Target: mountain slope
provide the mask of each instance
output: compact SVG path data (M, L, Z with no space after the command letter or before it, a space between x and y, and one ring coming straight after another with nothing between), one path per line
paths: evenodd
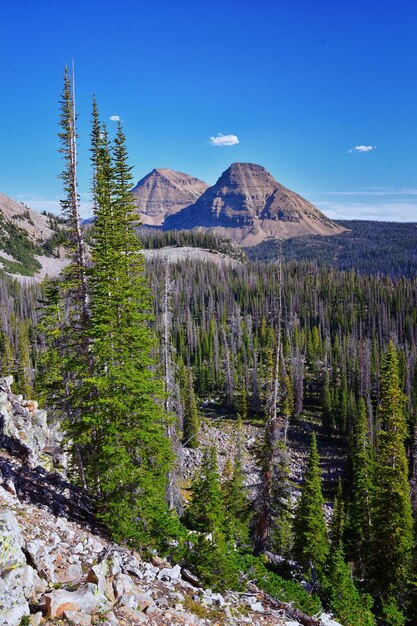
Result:
M88 626L99 623L114 626L168 626L175 624L186 626L206 626L212 623L239 626L243 623L261 626L285 626L292 619L307 626L324 626L325 620L310 617L286 603L270 597L250 582L245 594L226 590L219 594L203 588L195 576L178 564L174 565L154 554L149 562L136 552L111 542L107 530L95 520L93 504L87 492L69 482L65 469L67 459L61 448L62 440L58 427L48 424L46 412L38 409L36 402L27 400L11 392L12 377L0 378L2 424L0 430L0 626L13 626L42 623L46 626L61 623Z
M206 183L184 173L164 168L159 168L153 170L138 182L132 191L137 201L139 215L140 214L143 225L160 226L164 221L166 216L173 215L185 207L195 202L208 187Z
M51 215L43 215L12 199L0 192L0 271L3 270L10 274L43 277L47 274L51 276L57 275L67 261L49 255L52 249L58 245L60 241L62 220Z
M234 163L223 173L215 185L206 190L195 203L166 219L163 228L167 230L172 229L214 229L216 233L229 236L245 246L255 245L269 237L285 238L309 234L329 235L341 233L344 229L331 221L313 205L294 192L289 190L277 182L267 170L261 166L250 163Z

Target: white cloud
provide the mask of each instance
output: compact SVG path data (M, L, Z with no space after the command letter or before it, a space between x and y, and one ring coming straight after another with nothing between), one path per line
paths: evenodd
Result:
M378 146L366 145L358 145L353 148L349 149L349 153L365 153L370 152L376 149L377 147Z
M119 122L121 118L120 117L119 115L111 115L109 119L112 121L117 122Z
M238 144L239 144L239 140L237 136L233 134L225 135L224 135L220 133L218 135L214 137L210 137L210 141L211 145L223 147L224 146L232 146Z

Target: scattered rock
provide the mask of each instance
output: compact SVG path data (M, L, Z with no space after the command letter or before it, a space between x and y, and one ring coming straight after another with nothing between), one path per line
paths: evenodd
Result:
M109 610L110 604L105 597L94 584L87 583L75 591L55 590L51 593L45 594L44 598L46 603L47 613L48 617L55 618L59 618L63 617L64 613L68 611L81 612L88 614L93 614L97 612L105 612Z

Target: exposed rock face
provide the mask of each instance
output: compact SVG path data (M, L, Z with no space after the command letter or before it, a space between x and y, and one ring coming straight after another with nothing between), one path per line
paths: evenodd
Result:
M48 424L46 412L39 409L36 401L26 400L20 395L13 394L11 388L14 379L10 377L0 378L0 446L7 450L13 455L14 451L32 467L39 466L47 470L58 469L64 470L66 463L66 457L62 450L62 435L56 425Z
M183 173L168 169L161 168L153 170L137 183L132 192L137 200L138 209L143 225L161 226L167 216L172 215L196 201L199 197L208 187L207 183Z
M16 201L0 192L0 215L6 220L25 231L28 236L33 242L44 241L50 238L54 232L50 227L48 217L39 213Z
M255 245L268 237L285 238L309 234L329 235L341 233L343 229L331 221L313 205L294 192L289 190L277 182L267 170L261 166L249 163L234 163L223 173L215 185L206 190L195 203L166 219L163 226L165 230L199 228L203 230L213 230L218 234L230 237L245 246Z
M56 231L51 228L52 224L48 216L43 215L12 199L0 192L0 268L22 280L27 280L26 272L22 271L25 277L21 277L21 269L27 265L16 252L19 249L9 243L18 236L20 249L24 247L26 238L27 249L32 251L32 260L35 265L35 269L29 268L29 276L33 276L33 280L43 280L46 276L53 277L58 276L69 261L62 246L55 252L54 256L43 254L34 254L38 251L36 247L51 239ZM10 267L9 262L13 262L14 266ZM57 251L60 256L55 256Z

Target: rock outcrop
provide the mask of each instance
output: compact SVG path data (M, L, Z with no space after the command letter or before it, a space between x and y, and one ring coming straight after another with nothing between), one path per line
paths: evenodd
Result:
M166 230L174 230L198 228L202 230L212 230L220 235L230 237L243 246L253 246L270 237L287 239L291 237L310 234L329 235L342 233L344 229L330 220L313 205L297 194L278 183L266 169L259 165L248 163L234 163L221 175L216 184L205 191L194 204L167 218L162 226Z
M138 211L143 225L157 226L162 225L166 217L176 213L185 207L195 202L208 187L207 183L183 173L164 168L159 168L153 170L138 182L132 191L137 201Z
M23 204L16 201L0 192L0 216L6 222L10 222L24 231L30 240L35 243L48 240L54 233L50 225L48 217L33 210Z

